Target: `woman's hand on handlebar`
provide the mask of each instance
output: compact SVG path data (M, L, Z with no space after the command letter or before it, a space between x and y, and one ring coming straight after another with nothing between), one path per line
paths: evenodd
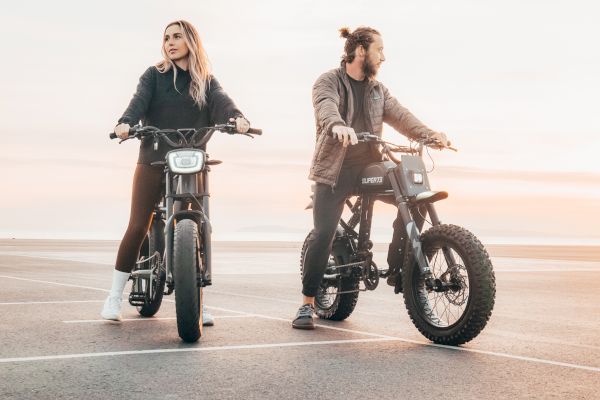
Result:
M356 134L353 128L342 125L337 125L332 128L332 135L338 139L342 143L345 148L349 144L354 145L358 143L358 139Z
M250 124L248 120L247 120L243 117L239 117L235 118L230 118L229 122L235 122L236 129L237 133L241 133L242 134L247 133L250 128Z
M122 139L126 139L129 137L129 133L131 128L129 124L125 123L121 123L114 128L114 132L117 136L118 138Z

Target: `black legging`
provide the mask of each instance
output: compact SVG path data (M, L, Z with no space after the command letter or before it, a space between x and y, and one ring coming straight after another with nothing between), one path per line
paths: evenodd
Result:
M155 206L160 200L163 183L163 166L153 166L142 164L137 164L133 179L132 197L130 217L128 227L120 244L115 265L115 269L122 272L131 272L136 262L143 241L152 221L152 213Z

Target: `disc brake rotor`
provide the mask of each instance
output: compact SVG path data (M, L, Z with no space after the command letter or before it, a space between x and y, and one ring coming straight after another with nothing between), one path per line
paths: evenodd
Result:
M468 300L468 296L466 295L466 291L468 287L467 283L463 274L467 274L467 269L462 265L456 264L453 268L449 273L450 277L450 282L460 288L457 290L449 290L443 293L444 295L449 302L454 305L458 306L462 306Z

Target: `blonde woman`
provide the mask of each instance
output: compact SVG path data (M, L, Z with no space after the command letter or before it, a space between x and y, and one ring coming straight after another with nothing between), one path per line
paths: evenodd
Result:
M196 29L188 22L180 20L168 24L164 31L162 49L163 60L146 70L141 77L136 91L129 105L114 130L118 138L127 138L130 126L140 123L164 129L197 128L235 120L237 132L246 133L250 127L248 122L211 73L210 64ZM163 142L155 152L151 140L142 140L133 181L131 212L128 227L118 250L110 293L104 304L101 316L108 320L120 320L123 291L136 262L142 243L151 223L153 208L160 198L162 187L162 167L150 165L156 161L162 161L170 148ZM213 318L203 310L203 325L213 325Z

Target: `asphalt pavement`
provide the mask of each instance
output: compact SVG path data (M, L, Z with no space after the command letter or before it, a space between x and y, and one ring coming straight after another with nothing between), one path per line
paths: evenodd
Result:
M160 311L152 318L142 318L125 302L122 323L103 322L98 315L110 285L116 242L87 242L0 240L0 399L359 399L429 399L433 398L482 399L528 398L600 399L600 294L597 289L600 276L600 261L588 256L585 260L570 257L533 257L505 250L493 258L497 285L496 304L488 326L477 338L459 347L437 346L425 339L411 323L401 297L382 281L375 291L361 293L355 312L344 322L319 321L315 331L292 330L290 322L300 304L299 245L291 243L239 244L215 244L214 286L205 289L205 301L216 320L215 327L207 327L197 344L182 343L177 334L173 296L166 296ZM381 246L375 254L382 264L386 258Z

